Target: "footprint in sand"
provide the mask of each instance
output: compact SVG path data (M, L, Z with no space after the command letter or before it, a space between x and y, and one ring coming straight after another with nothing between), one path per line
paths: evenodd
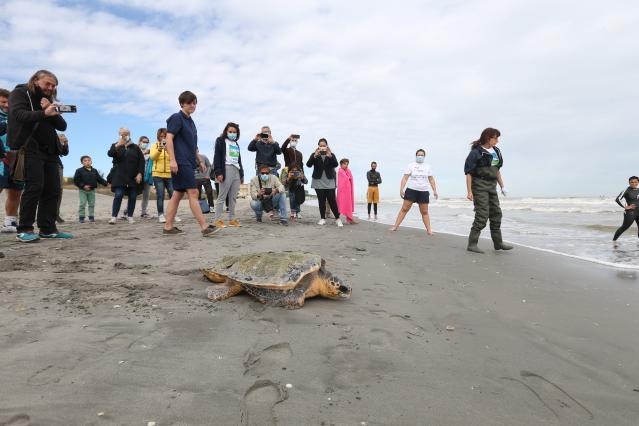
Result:
M371 329L368 335L369 336L369 345L370 349L377 352L386 350L393 347L392 342L392 335L389 331L377 328L373 328L375 329Z
M31 376L27 380L28 383L35 386L39 386L48 384L53 383L59 383L62 378L69 370L56 366L52 365L48 365L48 366L37 371Z
M259 351L249 350L246 355L244 363L245 370L244 374L250 374L254 376L260 376L268 373L272 371L286 366L288 361L293 354L289 342L283 342L268 347Z
M518 383L532 394L534 398L547 414L551 415L562 422L571 424L576 421L578 423L583 420L593 420L595 415L585 406L558 385L540 375L527 371L523 370L519 373L521 378L502 377L502 379Z
M168 333L165 329L159 329L161 330L156 330L141 338L136 340L130 344L128 348L129 352L140 352L150 350L155 348L167 337Z
M241 421L241 425L245 426L258 425L262 425L267 426L276 425L277 423L273 409L276 404L283 401L287 398L287 392L278 384L268 380L258 380L249 388L245 394L242 402Z
M0 421L0 426L29 426L31 425L29 416L25 414L19 414L10 418L9 420L5 421Z

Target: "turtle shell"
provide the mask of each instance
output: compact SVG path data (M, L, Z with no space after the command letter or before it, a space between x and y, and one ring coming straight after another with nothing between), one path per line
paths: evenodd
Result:
M295 287L307 274L316 272L322 267L324 260L317 254L301 252L283 251L285 252L267 252L253 253L235 256L225 256L210 270L221 275L243 284L257 287L275 289L284 291Z

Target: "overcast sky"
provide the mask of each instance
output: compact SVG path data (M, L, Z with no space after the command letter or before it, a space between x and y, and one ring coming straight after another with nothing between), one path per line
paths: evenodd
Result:
M144 134L154 139L157 128L165 126L166 117L178 110L177 95L186 89L195 92L199 101L194 119L198 128L200 151L212 156L212 144L228 120L240 123L242 158L250 177L254 158L245 148L262 125L269 124L280 143L291 133L301 133L300 150L308 157L321 136L327 138L336 156L350 158L359 198L364 196L366 172L375 159L383 176L382 194L397 199L401 175L418 148L425 148L443 197L465 196L463 165L470 143L487 126L502 131L501 146L505 159L503 174L511 196L616 195L631 174L639 174L638 147L639 1L624 1L467 1L374 1L140 0L86 1L4 0L0 5L0 33L3 39L0 86L11 89L43 67L59 76L59 100L79 106L77 115L66 115L72 152L64 161L66 176L72 175L82 154L92 155L95 167L107 173L111 165L106 153L120 126L129 126L135 139Z

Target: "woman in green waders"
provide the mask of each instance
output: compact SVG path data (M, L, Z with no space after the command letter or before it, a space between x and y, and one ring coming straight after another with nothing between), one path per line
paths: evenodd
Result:
M495 250L509 250L514 247L503 243L500 227L502 216L495 184L499 184L502 194L505 195L504 185L500 170L503 164L503 158L500 151L496 146L499 142L500 132L493 128L487 128L482 131L480 138L471 144L471 150L466 160L464 170L466 176L467 198L474 203L475 218L470 231L467 250L478 253L484 253L477 245L481 231L486 225L488 219L490 219L490 230Z

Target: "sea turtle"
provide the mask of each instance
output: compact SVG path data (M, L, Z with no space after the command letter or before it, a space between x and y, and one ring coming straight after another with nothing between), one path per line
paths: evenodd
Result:
M291 309L301 308L304 304L306 298L321 296L332 299L349 299L352 290L340 279L324 269L325 260L319 255L310 253L286 251L284 252L263 252L223 257L212 269L202 269L204 276L209 280L217 284L207 288L208 298L213 301L220 301L236 295L241 292L245 291L263 303L274 306L280 306Z

